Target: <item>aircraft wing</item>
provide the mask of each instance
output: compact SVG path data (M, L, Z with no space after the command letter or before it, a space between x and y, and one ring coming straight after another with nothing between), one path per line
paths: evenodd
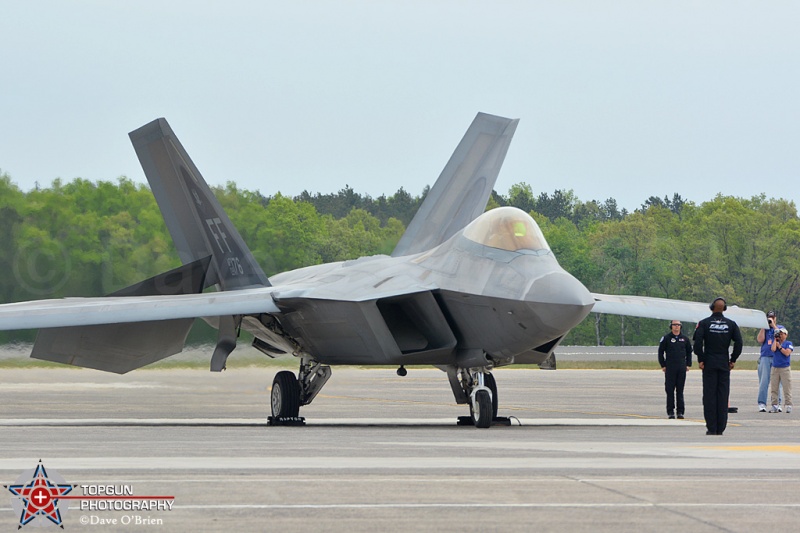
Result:
M674 319L696 323L710 315L708 304L695 302L647 297L620 295L611 295L592 293L595 303L592 312L609 314L668 320ZM766 316L763 311L735 306L729 306L724 315L733 320L741 327L763 328L768 327Z
M88 298L71 298L31 301L0 305L0 330L45 328L167 320L176 319L280 312L271 296L274 286L249 289L193 294L139 296L112 296Z

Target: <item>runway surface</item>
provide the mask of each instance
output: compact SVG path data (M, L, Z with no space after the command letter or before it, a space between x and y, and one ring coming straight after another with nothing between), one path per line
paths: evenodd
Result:
M80 485L129 487L134 496L174 496L172 511L81 510L82 500L68 500L64 530L143 531L437 531L750 531L763 529L792 530L800 520L800 433L796 414L756 413L756 372L733 371L731 404L739 406L724 436L706 436L702 416L700 371L690 372L687 382L687 420L666 420L662 373L657 371L591 370L496 370L501 415L514 417L514 425L483 430L455 425L456 417L468 411L454 403L444 372L413 369L402 379L391 370L334 369L333 377L314 402L300 411L309 423L304 427L266 427L270 386L276 368L241 368L218 374L195 370L139 370L122 377L89 370L57 369L0 370L0 482L8 486L39 463L77 486L73 495L83 495ZM0 528L16 529L19 521L8 495L0 500Z

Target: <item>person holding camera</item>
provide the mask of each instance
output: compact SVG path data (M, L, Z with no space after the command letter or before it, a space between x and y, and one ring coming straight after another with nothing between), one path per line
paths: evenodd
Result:
M682 323L677 320L672 320L670 324L671 332L661 338L658 349L658 361L665 375L665 388L667 396L666 406L668 418L675 419L676 397L677 399L677 419L683 419L685 410L684 395L684 387L686 379L686 374L692 364L692 345L690 339L681 333Z
M706 435L722 435L726 428L728 416L728 404L730 389L730 373L742 351L743 345L741 333L737 323L722 314L728 308L724 298L718 297L709 305L713 315L700 321L697 325L694 336L694 352L698 359L699 367L702 371L704 415L707 427ZM730 343L733 342L733 351L729 354Z
M773 353L772 348L775 338L775 332L784 326L777 324L777 317L775 311L767 312L768 328L761 328L757 336L757 340L761 345L760 356L757 369L759 382L758 399L757 397L759 412L767 412L767 397L769 389L770 379L773 362ZM783 395L782 386L779 390L778 404L780 404Z
M786 328L780 327L775 334L775 341L772 345L771 349L773 352L773 361L770 380L770 394L772 406L770 413L781 412L780 402L778 394L779 385L783 384L784 400L785 398L784 407L787 413L792 413L791 363L790 358L793 350L793 346L791 342L787 340L788 332Z

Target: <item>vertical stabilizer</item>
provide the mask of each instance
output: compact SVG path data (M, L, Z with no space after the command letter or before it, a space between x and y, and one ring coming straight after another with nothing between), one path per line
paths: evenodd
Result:
M421 252L441 244L481 214L485 209L517 125L519 119L508 119L479 112L394 250L391 256L402 256Z
M159 118L129 134L133 145L181 259L185 265L211 255L212 259L204 286L218 284L222 290L227 290L255 286L270 286L268 279L173 132L165 119Z

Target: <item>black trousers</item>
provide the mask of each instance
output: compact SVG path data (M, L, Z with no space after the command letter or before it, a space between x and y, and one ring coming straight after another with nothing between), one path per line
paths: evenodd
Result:
M675 404L677 398L677 414L684 414L685 410L684 397L684 387L686 379L686 366L675 366L667 365L665 368L665 380L666 404L667 414L671 415L675 413Z
M705 368L703 371L703 395L704 415L708 431L715 434L721 434L726 430L728 415L728 409L730 386L730 369Z

